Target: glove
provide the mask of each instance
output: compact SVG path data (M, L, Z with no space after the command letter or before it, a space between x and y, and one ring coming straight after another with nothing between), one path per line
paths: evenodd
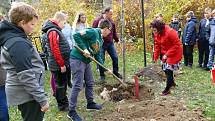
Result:
M91 57L90 56L90 54L88 50L86 49L85 48L84 53L83 55L87 58Z

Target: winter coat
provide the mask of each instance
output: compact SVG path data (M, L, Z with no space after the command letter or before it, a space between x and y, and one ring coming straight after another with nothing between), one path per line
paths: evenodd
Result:
M170 27L177 31L179 38L181 37L181 23L179 21L175 22L172 21L170 24Z
M185 25L182 38L182 43L185 44L185 43L189 45L194 45L196 41L197 37L196 28L197 21L196 17L194 17L190 19Z
M71 26L67 23L66 25L65 23L63 30L62 28L62 32L64 35L69 44L70 48L71 51L75 43L73 37L73 30Z
M209 24L206 26L207 19L205 18L201 20L199 26L199 31L198 36L199 42L208 42L209 37L208 39L207 37L207 31L209 27Z
M16 25L6 21L3 21L0 25L0 35L1 57L1 62L2 66L6 71L7 69L7 75L5 88L7 100L9 105L19 105L28 102L32 100L36 100L42 106L44 106L47 102L47 96L45 92L44 91L44 66L42 61L36 49L31 42L27 37L23 29L17 26Z
M51 71L60 71L60 69L61 67L69 65L70 63L69 59L70 55L70 49L69 44L61 31L61 28L59 27L57 22L53 20L49 20L43 25L42 30L43 32L47 34L47 38L48 40L46 44L47 44L48 60L49 67Z
M100 53L99 51L103 43L102 37L101 34L101 30L98 28L86 28L81 31L75 32L73 36L76 43L78 47L79 47L83 50L88 49L88 50L92 56L94 56L96 60L103 64L103 62L101 58ZM80 51L75 48L73 48L70 55L71 57L72 58L81 60L82 62L89 63L91 62L91 60L90 58L86 58Z
M213 45L214 47L215 43L215 18L213 18L210 22L209 24L210 28L210 34L209 41L209 45Z
M168 56L166 62L169 64L176 64L180 62L182 58L182 49L180 39L179 40L177 32L173 29L166 25L164 30L162 34L154 34L155 49L154 52L154 61L157 61L160 55L160 54Z
M6 75L6 70L5 70L1 67L1 63L0 65L0 86L5 85Z

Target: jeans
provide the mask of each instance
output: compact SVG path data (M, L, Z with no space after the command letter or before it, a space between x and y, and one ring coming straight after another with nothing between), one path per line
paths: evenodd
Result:
M5 86L0 86L0 121L8 121L9 119L8 110L6 97L5 90Z
M74 112L77 104L77 99L80 91L82 90L84 81L85 81L85 96L87 100L87 103L92 103L94 99L93 94L94 79L93 76L90 63L85 63L77 59L70 59L70 62L72 74L72 78L73 84L70 98L69 105L69 110Z
M211 46L210 44L209 49L210 52L209 53L209 58L207 66L207 68L211 69L213 65L214 61L215 50L215 46Z
M100 51L101 57L103 60L104 62L105 60L105 51L107 51L111 58L112 59L113 73L118 73L118 56L115 49L114 44L113 42L109 43L104 43ZM101 66L100 68L100 76L104 76L104 69L101 69Z

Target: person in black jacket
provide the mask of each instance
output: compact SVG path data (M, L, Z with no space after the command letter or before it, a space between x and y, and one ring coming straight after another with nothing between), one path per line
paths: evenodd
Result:
M182 38L183 48L184 61L184 65L187 66L192 67L193 63L193 48L196 42L197 32L196 34L196 29L197 19L194 15L194 12L192 11L188 11L186 15L186 19L187 23L185 25Z
M170 27L177 31L179 38L181 37L181 30L182 32L181 24L179 20L179 18L177 14L175 14L174 16L173 14L172 22L171 20Z
M206 8L204 12L204 18L202 19L201 20L199 25L198 42L199 57L198 64L199 62L199 67L201 67L206 68L207 66L209 55L209 39L206 35L208 34L206 34L208 27L209 29L209 22L211 18L211 10L212 12L211 8Z

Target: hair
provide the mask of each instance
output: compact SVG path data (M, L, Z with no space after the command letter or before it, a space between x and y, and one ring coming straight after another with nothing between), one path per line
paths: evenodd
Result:
M212 9L208 7L206 9L205 7L204 13L211 13L212 11Z
M111 11L109 10L113 10L112 9L111 7L106 7L102 12L102 14L104 14Z
M190 18L194 17L194 12L193 11L189 11L186 13L186 17Z
M152 28L156 28L158 32L158 34L162 34L163 31L165 27L165 23L163 21L157 20L156 19L154 20L150 23L150 27Z
M111 29L112 27L112 26L109 20L105 19L101 19L103 20L99 20L101 21L99 22L98 27L102 29L106 28Z
M15 2L13 3L12 4L11 9L9 11L9 18L11 22L17 25L18 25L19 22L23 20L27 23L35 18L37 19L39 18L37 12L36 14L36 10L31 6L23 2Z
M82 12L78 12L76 15L75 19L73 23L73 29L76 29L77 24L81 21L80 20L81 16L85 16L85 13L81 11ZM86 18L85 26L88 27L87 19Z
M59 11L57 12L56 12L53 18L55 20L59 22L62 21L66 20L67 16L63 11Z
M179 18L179 15L178 14L174 14L173 17L174 18Z
M158 13L154 16L156 17L154 18L163 17L163 14L161 13Z
M212 14L215 14L215 8L212 12Z

